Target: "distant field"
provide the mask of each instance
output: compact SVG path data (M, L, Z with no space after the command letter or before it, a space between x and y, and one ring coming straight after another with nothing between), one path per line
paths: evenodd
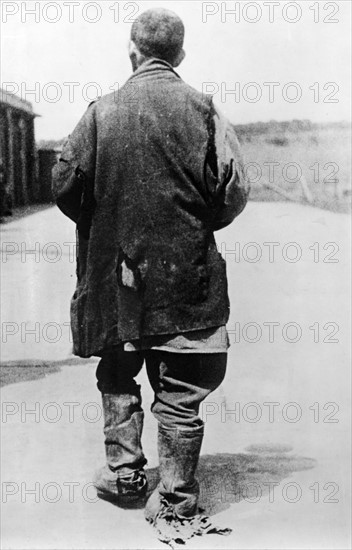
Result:
M351 130L347 123L323 125L314 125L307 121L294 121L290 123L258 123L251 125L236 126L236 130L242 146L248 176L251 182L251 200L266 201L290 200L307 203L326 209L338 212L349 212L351 207ZM303 190L306 181L306 194ZM303 188L301 181L301 175L303 179Z

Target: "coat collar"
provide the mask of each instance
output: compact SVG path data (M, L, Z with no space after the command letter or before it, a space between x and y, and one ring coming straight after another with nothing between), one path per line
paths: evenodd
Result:
M128 80L129 80L145 76L162 72L166 72L173 73L176 77L180 79L180 77L174 69L171 64L170 64L164 60L157 58L150 58L140 65L138 68L131 76Z

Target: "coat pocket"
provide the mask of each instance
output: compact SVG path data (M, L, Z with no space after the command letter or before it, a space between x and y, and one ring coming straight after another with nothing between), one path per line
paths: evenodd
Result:
M208 297L209 283L209 277L207 265L200 261L196 262L194 259L187 261L183 258L170 258L161 254L161 257L156 258L152 261L145 280L145 305L151 309L167 307L174 304L196 304L204 301Z

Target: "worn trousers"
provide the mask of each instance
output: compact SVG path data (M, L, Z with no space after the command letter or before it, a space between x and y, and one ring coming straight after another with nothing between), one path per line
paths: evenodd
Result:
M159 422L167 427L186 430L195 428L203 425L199 412L201 402L220 385L225 376L227 361L227 353L175 353L157 350L150 350L138 352L128 352L116 347L104 353L96 371L98 389L104 394L130 394L140 398L140 388L135 379L141 370L145 361L148 378L154 393L154 400L151 407L151 411Z

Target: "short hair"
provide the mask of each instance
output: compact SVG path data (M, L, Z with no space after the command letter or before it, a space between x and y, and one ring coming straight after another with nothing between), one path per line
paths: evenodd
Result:
M155 8L144 11L134 22L131 31L131 40L134 42L141 54L148 58L155 57L162 59L172 64L182 50L184 38L184 26L182 21L177 14L169 10L162 8Z

